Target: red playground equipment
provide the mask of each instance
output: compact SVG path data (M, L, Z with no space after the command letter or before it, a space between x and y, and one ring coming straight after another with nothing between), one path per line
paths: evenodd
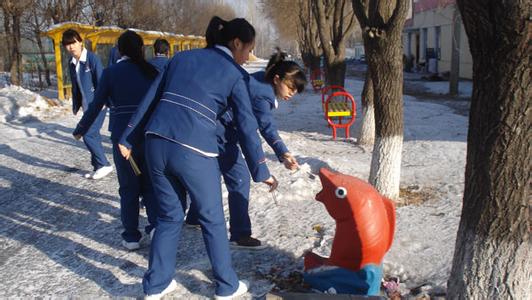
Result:
M321 69L319 68L311 71L310 78L311 83L314 90L316 92L320 91L324 84L323 77L323 73Z
M338 91L329 96L325 102L324 110L327 121L329 125L333 131L333 139L336 139L337 134L336 133L337 128L344 128L346 133L346 138L349 138L349 128L354 122L356 118L356 104L352 95L347 92L343 91ZM348 118L346 123L342 123L342 118ZM337 117L337 122L332 118Z

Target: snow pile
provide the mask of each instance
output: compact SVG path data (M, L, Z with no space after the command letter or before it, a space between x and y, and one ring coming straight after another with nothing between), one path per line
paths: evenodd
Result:
M31 91L15 85L9 85L0 89L0 122L10 122L16 120L24 122L35 118L41 120L49 118L61 113L64 113L67 109L65 104L55 99L51 99L40 95Z

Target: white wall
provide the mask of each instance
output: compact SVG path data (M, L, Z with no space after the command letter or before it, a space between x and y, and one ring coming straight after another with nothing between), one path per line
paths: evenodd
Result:
M408 55L408 48L413 56L416 54L416 47L415 32L419 32L420 37L419 41L420 47L419 58L419 62L425 62L425 50L423 49L424 33L424 29L426 29L426 48L435 48L436 44L435 35L436 37L436 27L440 26L440 50L438 62L438 72L446 72L450 71L451 62L453 30L452 29L454 5L448 5L448 6L418 13L414 16L413 25L405 29L403 39L404 52ZM466 33L462 24L460 38L460 77L465 78L472 78L472 59ZM408 36L409 32L411 36L410 45L408 45Z

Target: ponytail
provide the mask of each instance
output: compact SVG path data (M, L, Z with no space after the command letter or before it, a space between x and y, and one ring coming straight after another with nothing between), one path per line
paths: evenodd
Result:
M288 81L293 88L297 89L298 93L301 93L307 83L307 79L303 70L296 62L287 60L287 54L283 52L278 48L276 48L276 52L270 58L265 70L265 79L267 83L273 84L273 80L276 75L283 81Z
M212 48L216 45L228 46L228 43L232 40L236 38L240 39L245 44L252 42L255 38L255 30L249 22L242 18L236 18L230 21L226 21L215 15L209 22L205 35L207 44L206 48Z
M128 56L132 62L138 65L141 70L147 78L153 79L159 74L156 68L145 60L143 50L143 41L140 35L131 30L127 30L121 34L118 40L118 49L122 56Z
M205 35L206 40L207 44L206 48L214 48L215 44L220 44L220 46L223 42L222 33L222 29L226 26L227 22L219 17L218 16L214 16L210 21L207 28Z

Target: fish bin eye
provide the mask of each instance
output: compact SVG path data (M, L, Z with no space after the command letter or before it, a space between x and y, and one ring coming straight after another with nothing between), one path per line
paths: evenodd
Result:
M335 193L336 197L342 199L346 197L347 195L347 189L343 187L338 187L335 191Z

